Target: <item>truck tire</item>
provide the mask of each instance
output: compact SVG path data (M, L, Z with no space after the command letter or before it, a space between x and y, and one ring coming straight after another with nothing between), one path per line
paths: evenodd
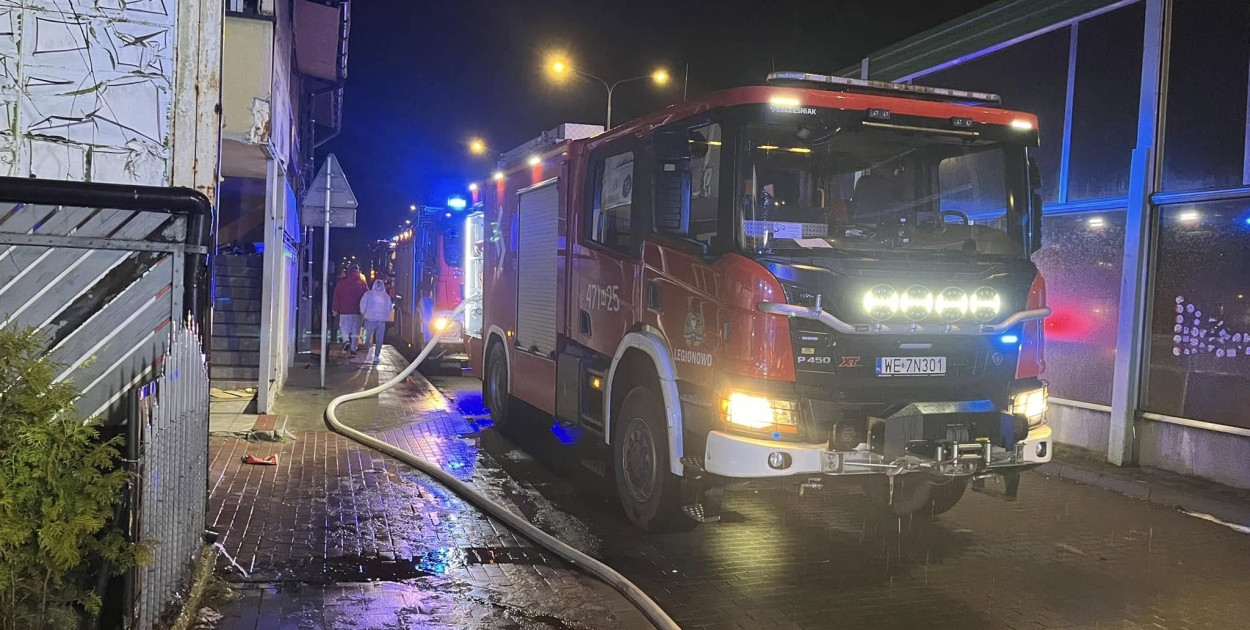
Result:
M504 348L500 342L491 343L487 356L483 384L483 402L488 406L493 426L502 433L507 430L510 417L514 412L514 406L509 388L507 363Z
M692 528L697 522L682 515L680 508L680 479L669 471L667 436L664 407L659 396L648 386L636 386L627 393L619 408L612 416L612 451L617 493L626 516L634 525L648 532L658 532Z
M891 498L889 479L883 475L875 475L864 480L865 494L880 508L898 517L904 517L913 515L926 516L936 516L953 508L964 494L968 483L966 479L943 480L935 482L923 475L912 474L895 476L893 494Z

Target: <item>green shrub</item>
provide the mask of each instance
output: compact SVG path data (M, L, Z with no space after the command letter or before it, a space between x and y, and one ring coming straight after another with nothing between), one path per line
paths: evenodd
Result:
M128 541L125 534L114 522L114 514L128 480L128 473L119 464L122 438L101 441L96 418L83 423L72 406L79 393L70 382L53 382L59 368L40 355L43 345L37 331L0 329L0 630L77 628L83 616L98 614L102 603L94 590L97 574L103 566L118 575L146 558L147 549Z

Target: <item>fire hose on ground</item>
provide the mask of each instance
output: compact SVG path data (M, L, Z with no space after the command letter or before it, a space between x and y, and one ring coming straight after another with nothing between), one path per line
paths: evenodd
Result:
M402 382L425 360L437 344L438 335L429 340L416 359L390 381L367 390L343 395L332 399L325 411L325 420L330 429L412 466L446 486L475 506L541 547L548 550L573 565L589 573L625 596L647 617L656 628L663 630L680 630L678 625L649 597L638 587L612 568L554 537L445 471L438 465L345 425L338 420L336 410L341 403L376 396ZM470 299L460 303L447 318L452 321L462 312Z

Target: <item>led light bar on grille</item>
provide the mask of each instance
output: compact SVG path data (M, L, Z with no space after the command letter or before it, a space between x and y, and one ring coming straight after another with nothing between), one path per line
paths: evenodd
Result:
M862 301L863 312L876 322L884 322L898 314L915 323L934 315L943 321L952 323L968 315L981 323L987 322L1000 314L1004 303L1000 295L993 287L983 286L970 293L959 287L946 287L935 295L929 288L921 285L912 285L900 293L890 285L883 284L872 287L864 295Z
M998 94L894 83L791 71L771 72L767 77L767 82L782 81L793 81L817 83L844 88L892 92L901 92L941 98L954 101L970 101L1001 104L1001 98Z

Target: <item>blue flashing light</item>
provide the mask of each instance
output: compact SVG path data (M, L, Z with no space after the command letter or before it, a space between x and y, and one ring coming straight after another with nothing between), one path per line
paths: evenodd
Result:
M464 198L458 197L450 197L447 201L447 206L452 209L457 210L464 210L467 206L467 202Z
M1250 216L1247 216L1244 220L1244 222L1246 225L1250 225Z
M1009 333L1001 336L1000 340L1003 344L1008 345L1017 344L1019 341L1019 336L1015 334Z
M781 433L779 432L773 432L772 436L774 440L775 439L780 439L781 437Z

